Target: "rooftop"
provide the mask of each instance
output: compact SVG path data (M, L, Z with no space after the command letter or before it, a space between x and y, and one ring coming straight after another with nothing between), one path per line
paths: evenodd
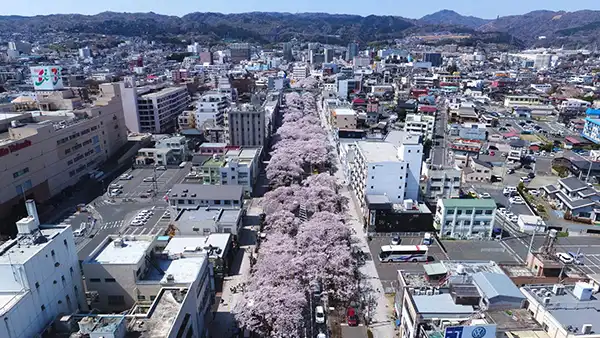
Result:
M181 308L187 294L187 289L182 290L178 289L162 289L155 301L152 308L149 310L147 318L134 319L134 325L130 325L130 330L125 337L148 338L168 337L175 321L178 317Z
M163 96L169 95L182 90L186 90L187 91L186 87L170 87L168 88L164 88L158 91L146 94L141 95L141 98L146 99L150 99L157 98Z
M153 237L147 236L125 237L121 238L113 236L109 236L89 255L85 262L88 264L129 264L133 265L137 264L143 259L153 242ZM118 241L123 242L120 246Z
M547 285L529 285L520 289L540 303L562 326L566 328L570 327L575 328L580 331L583 325L588 324L592 324L596 325L599 317L600 309L600 299L598 299L597 294L592 295L590 300L579 300L573 292L575 287L574 285L566 286L564 294L556 294L552 292L552 288ZM543 306L544 298L549 298L549 303ZM545 289L547 292L540 292L541 289Z
M13 265L24 264L39 251L49 244L51 240L66 229L66 227L56 226L51 228L41 229L40 231L25 235L20 234L14 239L8 240L0 245L0 270L4 264L5 265L9 266Z
M241 216L241 209L227 209L210 207L212 208L199 208L195 209L187 209L181 212L176 219L177 225L182 233L191 233L195 232L192 228L198 228L205 224L213 225L217 223L232 225L237 223ZM201 230L198 229L196 232Z
M366 162L399 162L397 155L397 148L393 144L385 142L380 142L358 141L357 145L364 157Z
M496 208L496 202L492 199L442 199L441 202L445 208Z

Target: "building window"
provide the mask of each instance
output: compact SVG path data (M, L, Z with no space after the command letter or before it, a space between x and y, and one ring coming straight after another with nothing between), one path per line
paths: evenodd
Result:
M453 215L454 213L454 209L451 209L447 211L448 216L449 215Z
M114 283L117 281L113 278L105 278L105 282L108 283Z
M485 213L487 215L492 215L493 211L494 210L486 210Z
M150 295L150 300L153 301L156 299L156 296L152 295L151 297Z
M89 279L91 283L100 283L101 281L101 279L99 278L91 278Z
M137 298L139 301L143 301L147 298L143 295L138 295Z
M483 212L483 210L475 210L475 214L477 215L481 215Z
M469 215L471 215L473 212L473 210L469 209L470 210L466 210L466 214Z

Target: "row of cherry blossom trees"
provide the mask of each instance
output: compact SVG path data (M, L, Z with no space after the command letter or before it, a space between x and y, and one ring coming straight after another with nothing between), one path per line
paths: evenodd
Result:
M240 325L262 336L277 337L303 337L305 325L310 319L310 286L317 283L328 296L329 300L337 304L346 304L356 296L356 264L351 254L351 234L342 216L348 202L339 192L340 187L335 178L327 172L309 175L315 169L321 169L331 164L330 153L326 132L320 127L314 95L308 94L291 93L286 95L287 108L283 117L283 125L279 128L270 163L266 168L268 177L272 182L273 189L264 196L262 206L266 215L265 224L266 239L261 244L258 258L252 277L243 298L233 310ZM304 213L306 218L300 216Z

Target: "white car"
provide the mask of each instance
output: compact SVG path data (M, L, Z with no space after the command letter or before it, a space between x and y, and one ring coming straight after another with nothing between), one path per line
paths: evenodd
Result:
M508 186L503 189L503 194L505 195L509 195L517 191L517 188L512 186Z
M140 226L144 224L143 222L137 220L133 220L130 224L130 225L135 226Z
M119 184L118 184L114 183L116 184L111 184L109 187L112 189L123 189L123 185Z
M491 196L489 193L482 193L481 195L480 193L480 198L488 199L492 197Z
M118 178L121 180L130 180L134 177L133 176L129 174L126 174L122 175Z
M566 253L562 252L557 252L556 255L558 259L562 262L566 264L570 264L574 261L573 257Z
M317 306L315 309L315 322L320 324L325 323L325 319L324 308L321 306Z
M511 204L525 204L525 202L522 197L517 196L515 197L514 197L509 200Z
M154 178L155 177L147 177L143 179L143 182L153 182L155 181Z

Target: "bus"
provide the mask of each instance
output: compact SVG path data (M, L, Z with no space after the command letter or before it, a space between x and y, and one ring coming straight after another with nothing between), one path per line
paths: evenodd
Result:
M381 250L379 254L379 258L381 262L419 262L417 261L426 262L428 259L428 247L424 245L387 245L381 247Z

